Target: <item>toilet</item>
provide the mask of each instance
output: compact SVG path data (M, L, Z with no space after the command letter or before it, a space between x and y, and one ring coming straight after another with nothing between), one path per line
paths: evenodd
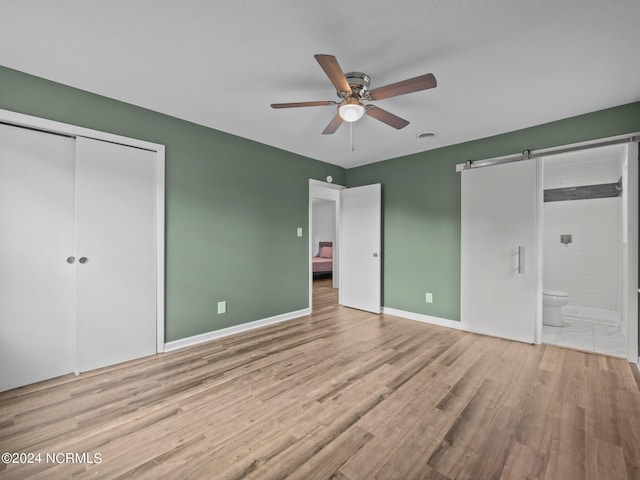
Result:
M561 307L569 303L569 296L567 292L556 290L543 290L543 325L560 327L563 326Z

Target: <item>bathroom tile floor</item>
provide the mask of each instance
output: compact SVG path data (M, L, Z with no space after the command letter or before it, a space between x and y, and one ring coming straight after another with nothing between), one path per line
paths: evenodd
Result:
M542 342L547 344L563 346L598 353L622 357L626 357L626 340L619 326L597 324L575 320L570 320L564 319L565 326L557 327L543 325Z

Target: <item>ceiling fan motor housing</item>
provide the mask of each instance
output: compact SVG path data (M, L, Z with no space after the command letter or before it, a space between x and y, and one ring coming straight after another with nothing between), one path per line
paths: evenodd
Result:
M362 100L364 99L369 100L368 96L368 92L370 84L370 77L364 73L358 72L347 72L345 76L352 91L351 93L347 92L337 92L338 96L344 99L350 97L355 97Z

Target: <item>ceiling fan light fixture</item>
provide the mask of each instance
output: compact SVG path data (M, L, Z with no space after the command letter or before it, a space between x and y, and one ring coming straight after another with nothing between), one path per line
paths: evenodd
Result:
M365 111L365 107L356 99L348 98L338 107L338 112L340 116L344 121L349 122L354 122L360 119L364 115Z

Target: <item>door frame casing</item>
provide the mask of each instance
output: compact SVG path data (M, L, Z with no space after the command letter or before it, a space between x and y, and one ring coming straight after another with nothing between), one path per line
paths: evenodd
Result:
M346 186L321 181L313 179L309 179L308 214L308 258L309 280L309 290L308 301L309 309L313 309L313 268L312 264L313 248L312 228L313 214L313 198L321 198L335 201L335 220L336 242L333 249L334 259L334 276L340 261L340 242L341 238L340 225L340 198L339 191L344 190ZM339 192L334 199L328 191L330 190ZM333 279L334 286L336 282L335 276ZM324 191L329 194L323 195Z
M162 353L164 349L165 326L164 321L164 289L165 267L164 263L165 247L165 146L163 145L82 127L6 110L0 108L0 122L41 131L45 133L59 134L71 137L84 137L147 150L155 152L157 169L156 200L156 353Z

